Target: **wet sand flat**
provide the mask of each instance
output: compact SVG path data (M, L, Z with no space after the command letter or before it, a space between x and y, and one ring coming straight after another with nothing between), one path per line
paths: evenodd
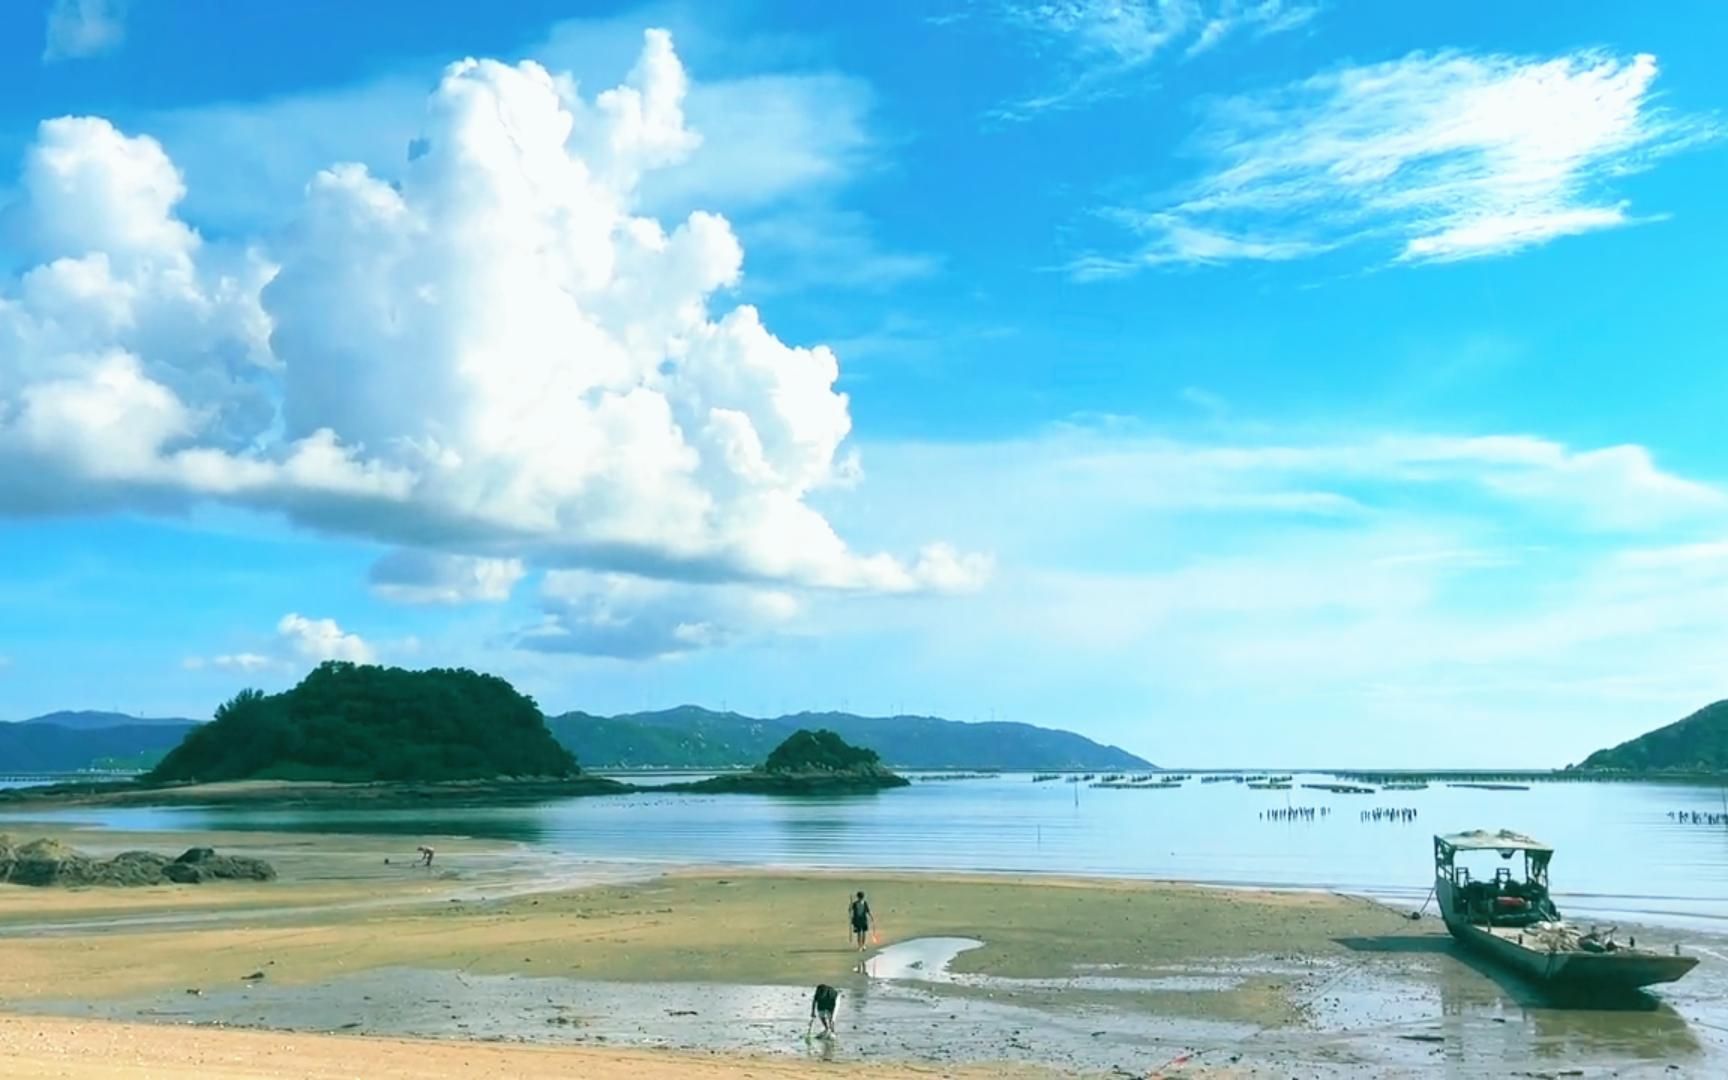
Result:
M1583 1064L1591 1075L1719 1075L1728 1070L1728 966L1716 941L1688 981L1626 1010L1558 1008L1458 951L1433 918L1415 922L1372 902L1319 893L1238 890L1146 882L931 874L817 873L592 866L509 845L439 841L435 872L401 864L403 839L236 834L195 838L223 850L274 858L283 874L276 884L52 891L0 886L0 999L11 1012L100 1024L143 1020L171 1026L197 1044L216 1027L347 1033L344 1041L426 1037L442 1048L476 1039L550 1046L804 1058L809 988L819 980L842 987L841 1040L825 1049L836 1063L917 1063L942 1070L987 1064L1091 1075L1152 1075L1173 1059L1197 1068L1351 1077L1546 1071ZM847 939L846 900L858 888L869 892L882 939L861 956ZM67 838L85 850L191 846L189 839L78 834Z
M0 1000L60 998L71 985L89 999L227 985L256 970L275 982L302 984L379 968L426 968L480 975L554 976L604 981L809 986L855 977L860 958L849 940L844 918L849 892L862 887L872 896L883 940L976 933L987 943L957 960L955 970L1023 980L1061 980L1104 964L1129 975L1168 975L1187 964L1274 955L1316 960L1347 952L1335 939L1351 933L1399 933L1404 920L1373 904L1319 894L1246 892L1159 884L876 875L685 874L580 889L512 895L511 879L487 864L484 879L507 897L483 899L487 887L464 881L465 856L451 856L449 877L379 881L369 873L345 883L312 884L285 873L281 909L259 909L271 886L236 886L230 906L212 886L152 888L139 898L160 917L172 911L177 897L200 910L200 921L162 927L109 918L132 898L115 890L0 890L0 934L7 934ZM1268 1025L1293 1022L1302 1008L1292 995L1306 968L1299 960L1218 984L1207 994L1149 988L1135 992L1141 1006L1159 1012ZM1001 993L1019 1000L1073 1003L1121 996L1068 985L1029 986ZM55 917L53 936L27 921L32 914ZM80 915L89 915L89 933L77 931Z
M421 1041L177 1027L0 1015L0 1060L5 1061L5 1075L20 1080L104 1080L145 1076L184 1077L196 1080L319 1080L365 1076L372 1080L414 1080L460 1076L473 1078L564 1077L592 1080L766 1080L810 1076L896 1080L932 1080L939 1077L1036 1077L1036 1070L871 1064L866 1066L753 1057L686 1054L620 1049L526 1047L461 1041Z

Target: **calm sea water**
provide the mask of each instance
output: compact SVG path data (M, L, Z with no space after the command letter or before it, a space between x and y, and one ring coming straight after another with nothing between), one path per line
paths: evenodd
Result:
M0 816L83 823L124 830L221 829L464 835L517 841L597 861L861 869L993 871L1156 878L1227 884L1336 889L1421 904L1432 882L1432 834L1475 828L1514 828L1554 844L1553 886L1564 910L1578 918L1614 917L1728 930L1728 828L1670 822L1669 811L1723 812L1723 791L1664 784L1550 783L1522 791L1485 791L1435 785L1424 791L1342 796L1313 790L1255 791L1234 783L1201 784L1197 778L1171 791L1109 790L1011 775L993 779L919 783L874 795L793 799L736 795L702 796L647 793L506 807L398 810L128 809L94 808ZM1262 821L1260 813L1289 806L1329 807L1330 815L1311 822ZM1419 817L1411 824L1363 823L1359 811L1375 807L1414 807Z

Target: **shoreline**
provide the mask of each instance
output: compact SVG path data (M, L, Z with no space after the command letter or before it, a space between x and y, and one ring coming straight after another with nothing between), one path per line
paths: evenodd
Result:
M193 844L280 859L277 884L63 890L0 886L0 1000L0 1048L34 1026L62 1034L84 1024L94 1038L218 1059L239 1026L263 1048L334 1030L356 1056L404 1054L400 1038L429 1039L428 1061L452 1048L526 1044L572 1051L498 1067L501 1077L540 1067L608 1078L612 1053L628 1056L633 1077L675 1076L693 1059L714 1064L714 1077L800 1075L809 986L824 979L842 988L842 1037L830 1052L868 1075L1106 1075L1119 1066L1143 1075L1185 1052L1207 1050L1199 1065L1274 1068L1289 1076L1418 1075L1442 1041L1467 1061L1481 1048L1539 1065L1559 1042L1583 1057L1624 1066L1664 1055L1716 1070L1728 1057L1708 1033L1727 1019L1728 960L1707 959L1689 985L1613 1040L1582 1033L1455 953L1436 919L1413 923L1392 907L1333 893L1091 876L645 864L598 866L569 858L550 868L534 849L502 842L436 838L437 869L424 875L395 861L412 838L294 833L122 833L61 825L52 832L86 848ZM862 956L841 939L842 900L856 888L869 890L883 938ZM950 938L983 943L908 961L896 951ZM1534 1042L1506 1050L1508 1009ZM236 1075L188 1070L155 1057L176 1076ZM107 1076L87 1059L70 1076Z
M717 773L700 780L639 785L590 772L564 779L539 778L438 781L315 781L258 779L198 783L176 782L152 783L144 780L75 782L0 788L0 812L100 807L134 808L231 807L265 810L308 808L336 809L501 806L557 800L640 794L819 796L869 794L910 786L910 781L894 774L866 775L838 772L766 773L748 770Z
M49 816L30 818L31 809L51 816L61 809L80 809L54 805L19 808L0 803L0 832L20 840L48 836L110 855L135 847L176 852L190 846L247 849L266 839L290 847L376 848L411 855L413 843L425 838L441 848L454 844L500 857L507 853L538 868L530 880L516 883L517 891L532 886L552 890L583 887L598 881L640 880L695 871L739 875L761 872L791 876L867 876L880 879L913 878L1060 884L1077 882L1107 887L1116 884L1205 888L1225 891L1322 894L1372 903L1405 914L1422 908L1430 890L1422 885L1375 886L1321 881L1240 880L1125 873L1050 871L1011 867L893 867L867 861L807 863L763 861L701 861L664 857L594 858L537 846L532 842L459 833L331 832L231 829L118 829L99 821L69 821ZM1692 933L1728 937L1728 918L1716 897L1560 891L1554 893L1565 915L1573 922L1622 922L1667 933ZM1682 906L1716 903L1716 911Z
M213 806L282 809L311 807L400 809L427 806L504 805L553 799L598 797L652 790L586 773L566 779L510 779L422 782L381 781L367 782L258 780L151 784L142 781L33 786L0 789L0 813L61 808L107 807L164 808L195 806Z

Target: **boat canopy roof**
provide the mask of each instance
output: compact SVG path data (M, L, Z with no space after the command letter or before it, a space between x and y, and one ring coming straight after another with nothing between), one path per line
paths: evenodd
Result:
M1553 849L1548 845L1525 835L1503 829L1498 831L1476 830L1447 835L1436 835L1436 843L1448 851L1473 850L1492 850L1504 852L1523 851L1552 854Z

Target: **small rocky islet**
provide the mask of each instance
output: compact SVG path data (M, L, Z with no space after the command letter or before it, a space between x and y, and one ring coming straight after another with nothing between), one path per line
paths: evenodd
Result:
M692 783L666 785L659 790L705 793L739 793L795 795L864 792L910 785L908 780L883 766L875 750L850 745L833 731L825 730L799 730L782 742L762 764L745 772L724 774Z

